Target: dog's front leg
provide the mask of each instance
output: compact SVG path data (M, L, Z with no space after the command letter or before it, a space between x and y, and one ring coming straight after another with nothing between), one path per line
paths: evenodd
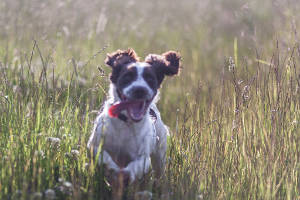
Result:
M126 173L129 173L129 181L130 183L134 182L136 178L140 179L144 174L148 172L151 165L151 161L150 156L142 156L137 159L131 162L123 169L120 169Z
M106 165L106 166L109 170L113 170L115 172L119 172L120 168L119 167L113 160L109 154L109 153L104 150L102 151L104 152L100 153L98 160L98 164L101 165L102 163Z
M100 156L96 159L98 159L98 165L105 164L107 168L116 172L119 172L120 168L119 167L113 160L109 153L104 149L103 150L101 142L102 140L102 144L105 139L105 134L103 134L107 128L104 122L105 122L105 119L103 115L102 114L98 116L95 122L93 131L89 139L87 146L90 152L94 157L94 158L98 155ZM100 145L102 149L99 149Z

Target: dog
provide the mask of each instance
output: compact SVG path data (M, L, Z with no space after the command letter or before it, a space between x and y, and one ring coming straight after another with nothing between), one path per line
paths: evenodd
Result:
M121 177L124 185L128 185L140 179L152 169L156 177L160 177L164 170L167 142L168 129L161 119L160 113L156 105L158 98L158 91L163 81L165 76L173 76L178 74L180 66L181 57L179 53L174 51L169 51L161 55L153 54L149 54L144 61L140 61L134 50L129 48L128 50L118 50L106 56L105 63L113 69L110 75L110 81L111 81L108 98L105 102L102 110L95 120L93 130L88 142L87 147L99 165L104 164L106 170L109 171L108 180L109 183L113 182Z

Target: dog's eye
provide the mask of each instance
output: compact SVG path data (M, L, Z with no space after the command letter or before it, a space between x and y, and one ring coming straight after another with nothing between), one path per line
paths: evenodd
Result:
M145 74L144 77L146 81L152 81L153 79L153 77L148 74Z
M146 81L154 81L154 77L153 76L149 74L145 74L144 77Z
M121 80L123 84L124 84L128 83L134 79L134 74L132 73L126 73L122 78Z
M145 73L144 76L145 81L149 84L150 87L155 87L156 81L155 77L151 74L147 73Z

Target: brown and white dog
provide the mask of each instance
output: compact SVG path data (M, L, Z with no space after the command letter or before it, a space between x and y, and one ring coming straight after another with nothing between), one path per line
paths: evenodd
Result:
M180 63L180 55L172 50L161 55L150 54L141 62L132 48L127 50L118 50L112 54L108 54L105 63L112 68L110 89L110 95L104 104L104 108L95 121L94 128L87 145L94 157L99 154L98 164L104 164L106 168L113 175L109 177L115 179L121 174L124 178L124 184L131 183L138 179L142 178L145 173L149 172L151 165L157 177L161 175L164 169L168 130L162 121L156 105L158 98L158 90L165 76L172 76L178 74Z

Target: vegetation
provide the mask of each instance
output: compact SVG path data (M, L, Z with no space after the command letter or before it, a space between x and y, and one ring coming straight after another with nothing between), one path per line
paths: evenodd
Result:
M104 66L105 54L118 49L133 47L142 58L149 53L162 53L171 49L181 51L183 66L180 76L167 79L161 89L161 98L159 105L163 119L171 131L165 176L158 180L151 178L147 184L155 199L300 199L300 47L299 40L300 6L297 0L265 1L216 0L190 1L173 0L161 1L132 0L127 2L117 0L111 1L81 0L21 1L1 0L0 6L0 199L109 199L111 194L101 172L89 159L86 146L96 114L105 99L109 83L109 68Z

